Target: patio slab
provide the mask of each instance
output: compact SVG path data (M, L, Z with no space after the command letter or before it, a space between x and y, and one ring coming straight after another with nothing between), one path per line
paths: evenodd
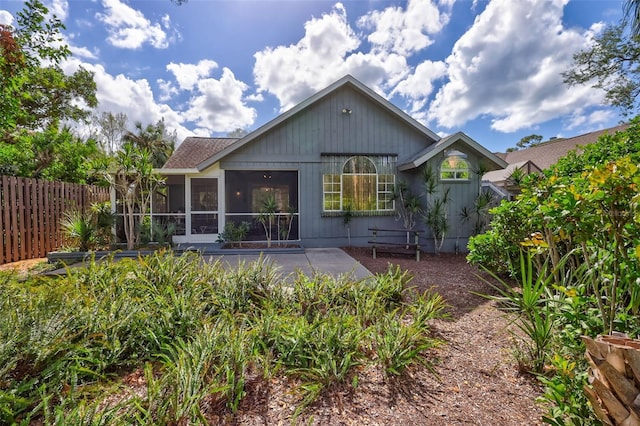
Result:
M284 277L294 276L293 274L301 272L309 276L316 274L328 274L336 277L347 274L351 280L360 280L373 276L370 272L356 260L339 248L307 248L300 252L290 253L275 252L262 254L267 261L272 262L276 265L280 274ZM260 253L240 254L217 254L221 252L216 250L215 254L203 253L203 259L209 263L218 260L231 267L235 267L243 263L247 264L260 259ZM42 275L62 275L67 273L66 267L47 272ZM69 267L76 267L83 266L83 262L74 263Z
M316 274L327 274L337 277L341 275L348 275L351 279L358 280L367 278L373 276L370 272L356 260L343 251L337 248L306 248L303 253L265 253L264 256L267 260L275 263L278 267L280 273L284 276L288 276L299 271L310 276ZM260 258L259 254L226 254L224 255L205 255L205 259L209 261L214 261L218 259L233 267L244 262L249 263Z

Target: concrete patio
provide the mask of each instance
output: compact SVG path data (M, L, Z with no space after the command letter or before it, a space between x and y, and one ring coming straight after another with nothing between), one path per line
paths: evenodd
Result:
M336 248L306 248L303 252L289 253L266 253L262 256L276 265L283 276L288 276L298 271L308 275L318 274L329 274L333 276L346 275L355 280L363 279L373 275L356 260L340 249ZM260 259L260 254L203 254L204 259L211 262L219 259L232 267L242 263L248 263Z

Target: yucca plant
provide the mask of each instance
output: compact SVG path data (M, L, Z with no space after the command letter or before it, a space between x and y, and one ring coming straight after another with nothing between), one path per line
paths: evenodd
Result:
M259 214L257 218L258 222L262 225L264 229L268 247L271 247L272 237L272 233L273 223L275 219L276 213L278 209L277 203L274 194L269 193L263 201Z
M86 213L76 210L66 211L61 223L62 229L65 235L77 245L79 251L88 251L94 244L97 232L93 217L90 213Z
M551 290L551 285L553 281L553 274L548 272L546 261L539 269L534 268L533 253L528 250L520 253L520 274L518 282L518 288L500 278L489 270L485 269L498 284L493 283L483 278L493 289L497 291L498 295L479 295L498 302L501 308L510 313L514 314L512 322L528 337L528 341L520 339L525 348L533 372L541 372L547 360L552 339L554 315L554 305L560 302L555 300Z

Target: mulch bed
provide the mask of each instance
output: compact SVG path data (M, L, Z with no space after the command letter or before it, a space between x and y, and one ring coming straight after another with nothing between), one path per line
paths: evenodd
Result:
M449 319L435 321L433 325L436 335L445 341L445 345L433 351L437 362L432 371L427 368L415 368L405 376L390 382L376 368L368 368L358 373L359 383L355 391L347 387L333 389L326 393L297 420L297 424L330 425L499 425L503 426L540 425L544 409L534 402L541 390L534 378L519 373L512 355L513 341L508 321L492 302L474 293L489 294L493 289L479 277L490 278L475 267L468 265L464 256L447 254L437 255L423 254L421 261L416 262L414 257L399 255L382 255L372 260L370 248L346 248L345 251L374 273L385 272L390 265L397 265L414 275L410 283L417 291L436 290L449 304ZM286 380L275 380L257 394L251 391L234 420L235 425L271 425L290 424L297 400Z

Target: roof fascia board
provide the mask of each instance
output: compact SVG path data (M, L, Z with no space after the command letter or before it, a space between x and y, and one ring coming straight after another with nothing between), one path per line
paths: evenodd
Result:
M156 173L163 175L177 175L190 174L199 173L199 170L196 168L169 168L167 169L161 168L152 170Z
M201 171L209 167L216 162L249 143L258 137L287 120L294 115L323 98L330 93L347 84L351 84L368 96L382 107L396 115L412 127L435 141L441 139L438 135L421 124L387 100L350 75L347 75L281 114L269 122L235 142L209 158L198 164L197 169Z
M410 163L406 163L398 167L399 171L404 171L419 167L423 164L448 148L456 142L462 142L464 143L500 168L506 168L508 163L495 155L464 133L462 132L458 132L441 139L434 148L419 158Z

